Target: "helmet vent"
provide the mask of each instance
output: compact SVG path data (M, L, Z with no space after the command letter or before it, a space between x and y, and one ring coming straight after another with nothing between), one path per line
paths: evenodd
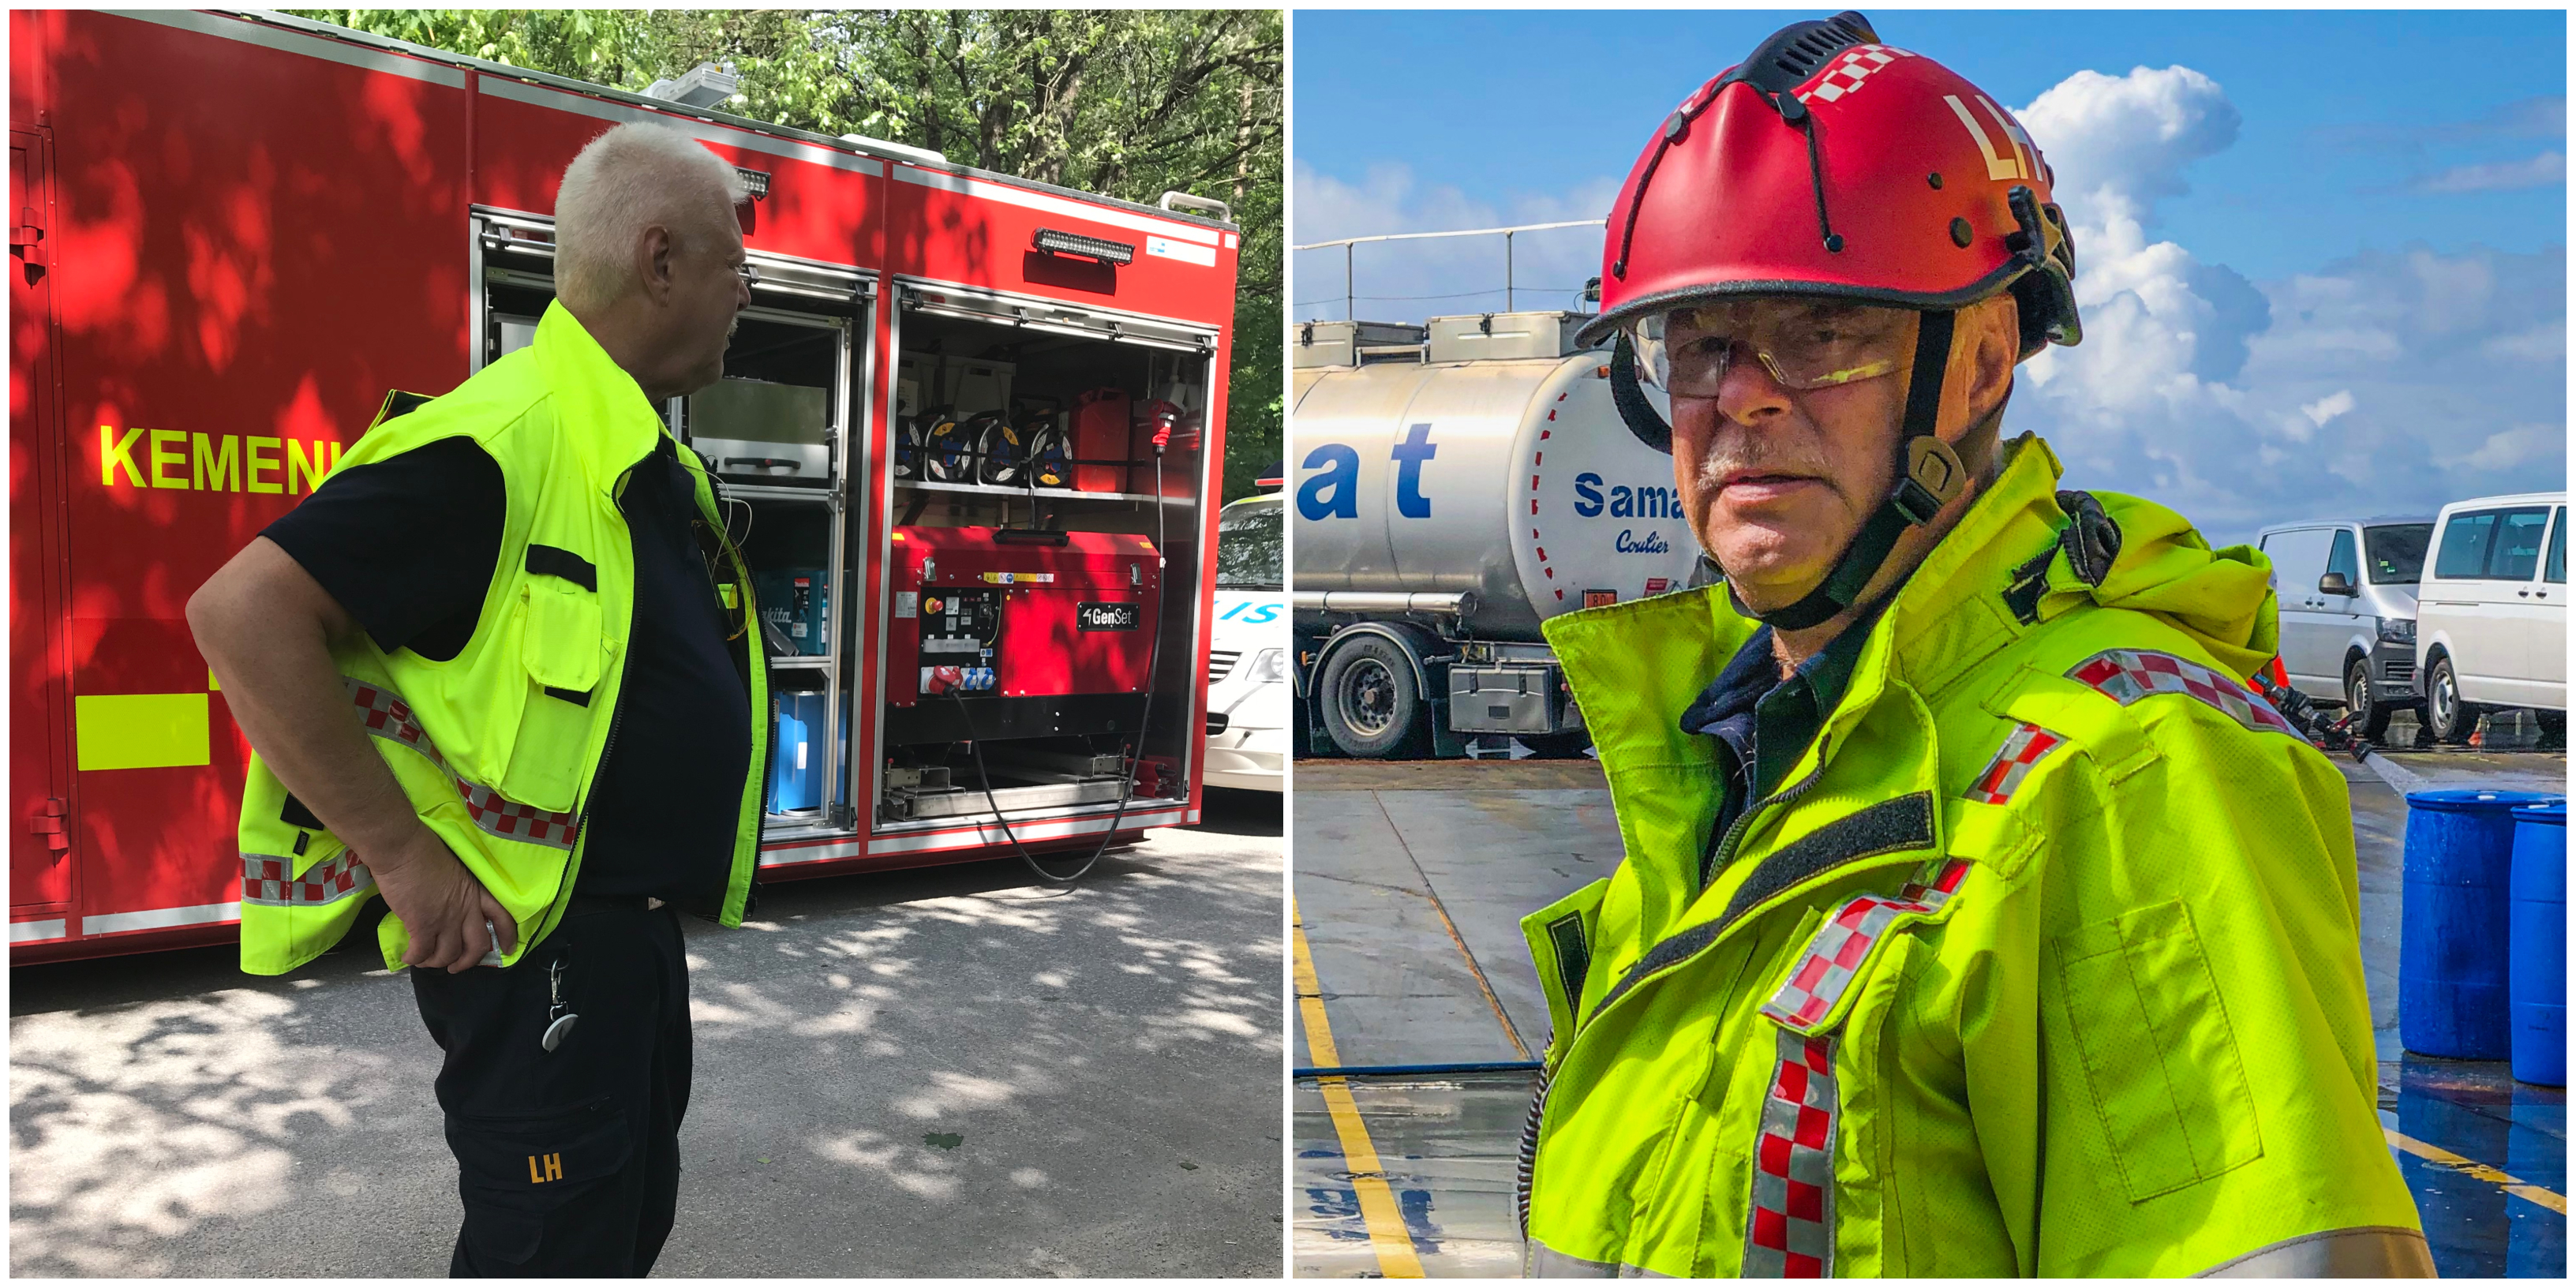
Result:
M1788 91L1810 78L1839 52L1878 39L1868 21L1857 13L1847 12L1826 20L1794 23L1772 34L1736 70L1721 81L1719 87L1734 81L1748 81L1768 97Z
M1837 29L1828 27L1823 30L1802 36L1792 42L1773 61L1780 70L1802 81L1812 75L1832 54L1859 42L1846 36Z

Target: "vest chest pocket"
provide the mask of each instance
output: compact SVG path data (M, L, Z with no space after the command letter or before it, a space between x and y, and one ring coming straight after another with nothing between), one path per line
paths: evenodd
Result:
M594 568L578 556L553 546L531 545L527 559L532 576L522 579L516 606L520 658L529 686L500 793L511 801L547 811L569 811L575 803L593 715L592 700L603 676L606 647Z

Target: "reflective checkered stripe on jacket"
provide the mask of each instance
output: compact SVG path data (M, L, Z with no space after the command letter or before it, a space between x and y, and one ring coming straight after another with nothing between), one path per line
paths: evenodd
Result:
M1809 1037L1783 1027L1777 1032L1778 1057L1763 1111L1752 1176L1752 1206L1741 1276L1819 1278L1831 1275L1833 1252L1833 1156L1839 1113L1838 1090L1833 1071L1833 1038L1826 1036Z
M1741 1276L1819 1278L1833 1275L1834 1235L1832 1166L1839 1125L1839 1089L1834 1070L1836 1041L1826 1022L1868 959L1903 918L1921 918L1939 912L1967 874L1969 864L1952 861L1931 884L1907 883L1897 896L1863 895L1846 901L1829 916L1760 1013L1778 1025L1776 1065L1769 1083L1754 1153L1750 1211Z
M2034 724L2023 723L2016 726L1997 753L1966 794L1967 800L1992 805L2005 805L2033 765L2065 742L2062 737Z
M242 903L281 907L326 905L373 889L374 881L367 868L352 854L345 852L328 861L318 864L297 878L293 873L293 858L244 853L244 873L241 898Z
M2157 693L2185 694L2225 713L2249 730L2278 732L2296 738L2301 735L2273 706L2240 682L2213 669L2170 654L2145 650L2113 649L2094 654L2066 673L2072 678L2114 698L2125 706Z
M496 837L569 851L575 846L577 815L541 811L506 800L490 788L448 772L478 829ZM417 750L445 773L447 766L408 705L388 687L343 677L369 733Z

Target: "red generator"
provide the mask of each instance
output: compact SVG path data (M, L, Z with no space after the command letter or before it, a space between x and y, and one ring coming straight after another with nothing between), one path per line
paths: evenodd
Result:
M253 867L234 841L248 748L188 631L184 605L206 578L323 481L393 389L438 396L529 340L554 299L555 187L573 157L612 124L648 120L700 142L744 176L744 245L757 272L719 383L661 408L671 431L708 461L777 634L768 661L775 720L759 876L766 881L1010 855L1012 845L1067 851L1199 819L1225 397L1241 235L1221 202L1174 192L1143 204L979 170L919 148L801 131L260 10L11 11L10 942L17 963L230 940ZM1086 395L1104 408L1087 447L1105 458L1081 488L1059 475L898 468L902 427L942 414L1062 434ZM1176 436L1161 457L1130 429L1130 409L1161 400L1206 418L1204 439Z

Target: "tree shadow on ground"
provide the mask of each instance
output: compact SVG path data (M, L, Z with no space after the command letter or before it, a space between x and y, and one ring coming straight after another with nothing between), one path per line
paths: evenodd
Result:
M1242 833L1160 830L1070 888L1040 887L1015 860L768 886L758 919L737 931L688 922L697 1081L685 1128L681 1219L657 1269L666 1274L786 1275L1274 1274L1279 1263L1280 846L1252 814ZM18 970L12 1004L11 1270L18 1275L437 1275L459 1211L430 1085L439 1055L420 1028L406 983L382 971L361 943L284 980L239 976L227 948Z

